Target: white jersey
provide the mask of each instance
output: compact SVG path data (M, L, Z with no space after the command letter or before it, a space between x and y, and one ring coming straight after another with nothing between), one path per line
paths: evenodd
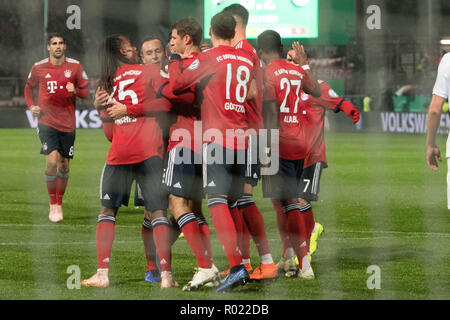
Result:
M433 94L443 98L448 99L450 95L450 53L446 53L443 57L439 65L438 72L435 84L433 90ZM446 158L450 158L450 132L447 140L446 151Z

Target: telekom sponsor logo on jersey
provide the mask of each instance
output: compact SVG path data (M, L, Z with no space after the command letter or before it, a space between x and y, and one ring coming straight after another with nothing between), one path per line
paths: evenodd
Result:
M48 81L47 84L47 88L49 91L49 93L55 93L55 91L53 90L57 89L57 81Z

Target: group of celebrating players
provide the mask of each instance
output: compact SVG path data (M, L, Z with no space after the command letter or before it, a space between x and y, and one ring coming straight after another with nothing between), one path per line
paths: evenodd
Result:
M109 287L108 269L114 237L116 216L121 205L128 205L132 182L136 181L136 195L144 207L142 235L147 262L146 282L161 282L161 288L178 287L172 272L171 246L182 232L197 261L197 268L192 280L182 287L185 292L205 286L216 287L217 293L251 281L275 280L280 272L288 277L315 278L310 260L323 227L314 221L310 202L317 200L321 170L326 167L324 128L325 109L346 113L355 123L359 121L359 112L351 103L338 96L327 84L314 78L304 48L295 42L285 61L280 34L270 29L258 35L256 51L246 39L247 10L239 4L232 4L212 18L210 32L212 48L202 46L202 28L194 18L183 18L172 26L168 54L163 40L150 36L141 42L140 53L124 35L107 36L101 47L101 75L94 103L103 121L104 132L111 144L101 178L100 189L101 207L96 230L97 271L92 277L81 282L82 286ZM65 44L61 35L52 35L48 39L49 58L33 65L25 92L30 110L39 120L39 135L47 162L45 175L50 199L50 221L62 221L62 200L69 173L68 160L72 158L75 135L74 105L76 96L86 97L87 77L78 62L64 56ZM253 190L262 176L263 197L272 199L283 246L282 258L278 264L274 263L265 230L264 220L253 199ZM215 233L223 248L230 266L222 273L214 266L209 227L202 212L202 199L206 197ZM256 246L260 259L260 265L254 270L250 262L250 235ZM264 175L263 157L278 165L275 175ZM39 106L34 105L31 90L39 84ZM58 90L65 93L56 100L52 94ZM264 138L270 143L262 148L260 142ZM55 78L59 69L61 79Z

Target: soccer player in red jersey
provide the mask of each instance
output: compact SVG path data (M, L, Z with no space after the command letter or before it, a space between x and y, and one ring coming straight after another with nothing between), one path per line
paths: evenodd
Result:
M188 291L215 280L218 278L217 269L212 263L212 258L209 228L201 212L202 187L201 170L201 164L195 164L193 151L194 121L199 120L200 109L193 106L193 101L189 104L184 103L179 96L174 96L164 88L167 84L168 76L164 70L165 55L158 59L158 53L163 52L164 47L159 39L148 38L143 41L141 52L141 59L146 63L155 63L160 66L162 78L159 95L173 101L171 111L176 117L175 123L171 126L168 145L168 157L163 182L170 194L169 199L169 208L177 226L185 233L185 237L192 250L197 258L199 268L194 277L182 290ZM171 39L171 49L175 52L188 53L194 55L199 51L198 46L202 36L201 26L193 18L186 18L176 23L173 27ZM133 105L125 106L124 112L131 112L136 115L145 115L145 110L134 110ZM183 158L187 156L192 160L191 163L183 163L176 158L180 153ZM144 220L143 229L147 233L152 232ZM194 61L194 57L184 60L187 66ZM153 250L146 250L148 263ZM113 106L109 110L117 109L117 106ZM143 240L149 237L143 235ZM147 243L146 248L152 248Z
M353 104L338 95L326 82L319 80L320 87L322 93L320 98L316 98L302 92L300 103L300 121L304 128L304 136L299 138L305 143L310 151L304 163L304 167L298 188L298 194L302 215L308 233L307 238L311 241L307 245L309 249L309 254L312 255L317 247L317 238L323 231L323 227L320 223L315 223L311 207L311 201L318 201L318 195L320 187L320 181L322 169L328 167L326 158L324 134L324 126L325 112L328 108L336 113L342 111L353 120L354 124L358 122L360 118L359 112ZM287 220L282 212L280 203L274 200L274 205L277 215L277 222L283 244L283 252L282 257L278 265L284 271L287 276L291 276L295 274L296 270L296 265L294 259L295 254L287 238L286 226ZM291 57L294 53L290 51L287 57L287 61L294 63Z
M176 219L191 249L196 257L198 268L193 278L182 290L189 291L206 284L213 285L218 285L219 275L218 270L212 261L212 256L209 227L202 213L203 188L202 184L201 141L195 141L195 123L200 124L200 107L193 104L189 105L174 104L171 111L176 114L177 119L170 129L167 163L163 182L169 193L169 207L172 214ZM199 23L194 19L189 17L177 21L172 27L170 42L170 51L175 54L181 54L189 56L182 60L182 69L188 68L196 59L199 53L203 30ZM187 90L195 93L195 84Z
M90 278L80 283L85 286L107 287L109 283L108 271L112 245L114 238L114 229L116 217L119 207L123 204L127 204L132 181L136 180L142 188L145 204L145 217L151 221L155 243L161 266L161 288L167 288L179 285L173 279L171 268L171 254L170 249L168 220L166 216L167 202L163 195L161 182L162 172L163 143L161 130L154 118L126 116L115 120L113 128L112 142L102 175L100 192L102 207L98 220L96 237L97 245L97 273ZM114 35L106 38L102 46L102 60L100 86L104 88L115 100L135 105L148 103L156 97L155 85L154 81L160 73L159 67L152 65L139 65L137 51L126 37L118 35Z
M48 35L47 42L48 58L34 64L28 77L24 92L28 107L34 116L38 118L38 133L42 144L41 153L46 156L46 163L45 178L50 201L49 219L53 222L63 221L62 202L68 181L70 168L69 164L74 155L74 146L76 125L75 120L75 107L76 97L89 98L88 78L81 65L78 61L65 56L66 44L62 35L58 33ZM33 97L33 89L39 88L37 105Z
M248 159L250 163L248 163L248 169L246 173L246 182L244 186L244 194L230 210L236 225L238 232L238 243L243 259L243 263L249 273L253 270L250 261L250 234L251 234L257 248L260 258L260 264L250 275L250 279L255 280L268 280L277 278L277 266L274 264L265 230L264 220L260 212L253 199L253 189L258 183L260 172L258 161L258 135L254 134L249 137ZM249 17L249 12L245 7L239 4L233 4L222 10L232 14L236 21L235 38L234 36L232 44L235 48L245 50L257 61L255 65L255 82L257 89L257 98L249 101L245 104L249 124L249 128L254 129L258 134L258 130L265 128L262 113L263 83L263 71L256 51L246 39L246 29ZM223 273L227 274L228 270Z
M303 128L298 114L301 89L317 97L320 96L320 88L310 71L306 54L298 44L294 44L295 52L294 60L302 66L296 66L283 60L281 56L283 48L280 36L276 31L266 30L258 36L258 53L266 65L265 70L265 90L264 94L265 108L271 109L276 117L268 121L268 129L279 127L279 170L276 176L263 176L264 180L269 181L269 188L265 188L264 196L280 201L282 205L285 216L288 220L288 233L290 242L299 259L300 271L299 275L304 278L314 278L314 273L308 259L308 253L306 245L307 231L302 218L298 198L297 187L308 151L305 145L299 141L298 137L303 135Z
M236 22L230 13L222 12L215 15L211 21L211 37L213 48L207 51L199 53L196 58L187 68L183 68L183 63L180 55L172 55L169 65L170 81L170 88L176 94L182 92L198 82L197 88L200 92L203 136L203 185L208 196L208 206L211 212L213 224L218 238L224 248L230 267L230 272L223 283L217 290L218 292L230 289L237 285L246 283L249 279L248 272L242 264L242 258L238 251L236 229L228 207L228 200L236 201L242 195L246 168L245 163L247 145L246 132L248 125L246 111L244 105L249 93L251 81L254 77L254 67L256 62L249 53L241 49L235 49L231 42L235 34L235 28Z

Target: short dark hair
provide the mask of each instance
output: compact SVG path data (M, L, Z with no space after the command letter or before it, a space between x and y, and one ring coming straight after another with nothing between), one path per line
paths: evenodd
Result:
M240 4L232 4L223 9L223 12L228 12L235 16L239 17L244 25L246 26L248 24L249 14L248 10L243 6Z
M53 33L49 33L47 37L47 45L50 45L52 38L59 37L57 38L62 38L64 43L65 43L65 41L64 37L61 33L57 32L51 32Z
M276 52L281 54L282 48L283 48L280 35L279 33L273 30L266 30L260 34L257 38L257 45L258 49L259 49L266 53L272 53Z
M176 29L178 34L182 39L186 34L190 36L195 46L199 46L201 41L203 37L203 30L200 24L195 19L191 17L181 19L172 25L172 30Z
M142 46L145 42L155 40L159 40L161 44L162 48L166 48L166 43L163 39L162 41L162 37L161 37L156 34L151 34L146 36L145 36L141 42L139 47L139 51L141 50Z
M213 34L219 38L226 40L230 40L230 39L234 38L235 34L236 21L231 13L225 12L221 12L216 14L211 20L211 27Z

